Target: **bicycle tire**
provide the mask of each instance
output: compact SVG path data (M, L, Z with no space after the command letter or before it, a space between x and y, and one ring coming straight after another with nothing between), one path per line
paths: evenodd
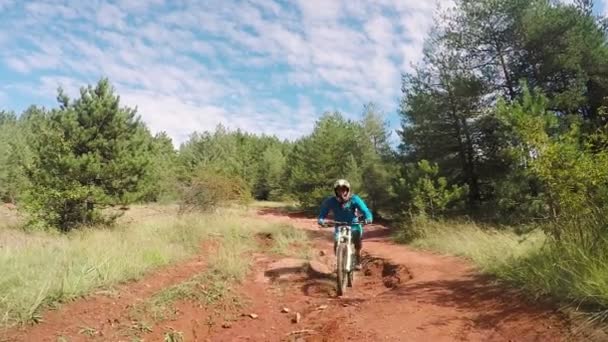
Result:
M354 282L355 266L356 261L355 260L355 255L353 252L351 255L351 263L350 272L348 272L347 279L347 287L353 287Z
M346 267L347 256L348 250L345 244L341 243L338 247L337 252L337 295L340 296L344 295L347 280Z

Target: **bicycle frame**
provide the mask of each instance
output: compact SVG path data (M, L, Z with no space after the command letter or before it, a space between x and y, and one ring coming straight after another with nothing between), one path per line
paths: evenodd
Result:
M348 249L347 266L347 270L349 273L352 269L352 258L353 252L354 247L352 243L352 224L359 224L363 225L365 223L360 221L352 222L331 221L338 229L338 235L336 249L340 244L345 243Z
M352 269L352 258L353 254L352 233L352 229L350 225L344 224L338 226L339 233L338 231L337 248L341 243L346 243L347 249L348 250L346 264L346 271L351 273Z

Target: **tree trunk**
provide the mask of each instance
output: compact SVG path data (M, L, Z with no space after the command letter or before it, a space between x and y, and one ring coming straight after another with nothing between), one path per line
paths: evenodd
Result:
M493 37L495 44L496 50L506 83L509 94L511 101L515 100L516 96L514 88L513 82L510 76L507 68L505 59L501 44L496 37Z
M448 89L449 102L451 111L450 112L453 122L453 124L458 142L460 159L461 159L462 167L466 182L469 186L470 190L468 204L469 211L472 212L476 206L476 202L479 200L480 196L477 176L474 169L474 153L469 130L465 120L458 115L458 110L453 97L451 90ZM462 140L464 134L466 142Z
M467 169L470 182L469 184L470 188L470 199L472 207L477 207L477 205L481 199L481 196L479 186L479 178L476 172L475 167L475 157L472 140L468 124L467 125L466 119L462 118L461 121L466 141L466 150L467 154L466 158L467 160Z

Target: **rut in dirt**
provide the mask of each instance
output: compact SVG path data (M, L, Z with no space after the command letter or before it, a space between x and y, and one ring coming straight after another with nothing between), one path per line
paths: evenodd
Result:
M318 250L314 259L310 261L287 258L271 262L262 258L261 272L256 276L258 283L265 282L267 287L272 294L275 289L283 296L282 302L287 306L291 306L297 314L297 319L292 319L293 326L289 327L290 332L281 339L276 339L283 341L318 341L341 340L346 337L340 335L341 321L348 322L347 316L359 310L362 305L373 302L375 298L397 289L412 279L411 273L405 266L392 263L382 258L372 256L366 253L362 253L362 269L355 272L354 286L348 288L343 296L337 296L337 289L335 267L335 258L332 254L328 255L324 250ZM365 340L365 336L361 336L361 340Z
M292 259L284 259L267 266L264 275L274 286L281 285L299 290L303 295L310 297L340 299L337 295L336 284L335 262L332 260L333 256L328 256L321 251L319 259L308 262L304 260ZM412 279L412 275L405 266L394 264L387 260L362 253L362 269L355 272L353 287L347 288L345 298L363 294L367 296L386 292L391 289L395 289L400 285Z

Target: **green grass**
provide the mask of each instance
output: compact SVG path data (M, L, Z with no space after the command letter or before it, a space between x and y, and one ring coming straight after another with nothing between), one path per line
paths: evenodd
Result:
M305 257L311 255L310 242L305 232L287 224L269 224L265 222L256 220L256 224L245 229L237 225L227 225L222 232L220 248L208 259L209 265L205 271L181 283L160 291L134 309L132 316L138 320L144 320L148 317L155 321L166 320L174 312L173 305L176 301L188 300L205 305L209 305L222 301L224 305L238 306L240 298L233 291L234 285L240 283L249 272L252 262L247 254L255 251L270 252L288 256ZM268 239L269 245L257 241L254 235L259 235L261 239Z
M472 261L484 272L495 275L500 279L518 288L535 299L550 299L570 311L577 311L583 314L588 322L608 322L608 252L608 241L604 240L597 243L601 246L595 252L582 248L578 244L565 242L558 244L549 240L539 230L522 236L507 230L484 229L471 223L428 222L420 221L418 229L425 232L424 236L416 239L409 244L415 247L464 257Z
M423 221L418 221L417 224L425 225L421 229L425 232L424 236L411 242L412 246L422 249L432 250L448 254L460 256L470 259L484 271L492 272L519 259L527 256L541 248L546 239L542 232L535 232L525 235L519 235L507 230L483 229L473 223L466 223Z
M549 245L545 248L534 251L525 257L496 270L496 274L500 277L518 285L523 289L537 297L550 296L559 300L570 308L584 312L590 321L608 322L608 256L606 252L608 248L608 241L600 241L602 247L595 252L582 248L578 244L566 243Z
M176 285L164 289L158 292L132 309L131 314L132 319L137 322L147 322L149 319L155 322L170 319L175 312L173 305L176 301L187 300L204 305L214 304L221 301L227 304L231 304L238 305L238 296L232 292L233 280L222 275L212 272L204 272Z
M272 241L272 246L270 251L277 254L294 257L305 259L310 259L312 256L312 248L307 233L303 230L299 229L287 224L279 224L268 227L262 231L265 233L270 234Z
M249 216L241 209L226 209L214 214L195 214L178 217L172 208L155 210L145 207L133 210L122 218L120 228L112 229L90 229L65 235L47 232L28 233L11 229L0 229L0 326L8 326L18 323L34 323L40 320L43 309L101 289L108 289L115 284L140 277L155 268L185 259L198 252L202 241L210 238L222 240L220 251L210 259L211 272L219 271L223 274L236 279L242 278L248 270L250 260L242 254L257 248L253 234L266 230L281 232L284 227ZM288 230L286 234L294 234Z
M251 265L251 261L246 254L258 249L254 235L261 230L269 229L257 222L257 226L244 229L242 225L227 224L220 235L216 237L220 242L217 250L208 257L208 267L202 272L183 282L161 290L135 308L132 313L138 320L145 319L148 315L155 321L166 320L174 312L173 305L176 301L187 300L207 305L231 298L235 303L238 299L232 292L233 286L242 280L248 272Z
M271 210L275 212L286 214L295 213L307 213L315 210L318 208L306 208L301 206L298 202L294 201L282 201L284 202L276 201L253 201L247 205L247 207L254 210L263 209Z

